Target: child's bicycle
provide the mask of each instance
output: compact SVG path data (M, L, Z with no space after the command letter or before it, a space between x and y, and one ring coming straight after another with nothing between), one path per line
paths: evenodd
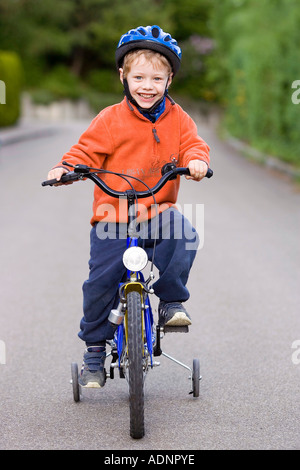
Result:
M141 271L145 268L148 258L144 249L138 246L138 238L130 233L136 217L135 206L137 199L152 196L156 205L155 195L169 180L174 179L179 175L189 175L189 170L185 168L178 168L173 164L166 164L162 170L162 177L154 187L150 188L144 183L147 188L145 191L135 191L128 178L141 181L134 177L122 174L112 173L127 180L131 188L123 193L109 188L105 182L99 178L98 174L111 172L82 165L72 166L73 170L61 177L60 183L68 183L88 178L109 195L117 198L126 196L128 203L128 229L127 248L123 256L123 263L127 270L127 279L119 285L119 304L117 309L112 309L108 319L115 327L114 339L106 342L111 346L111 351L107 355L112 357L109 372L105 371L107 378L114 379L115 370L119 371L119 378L126 378L129 386L130 420L130 435L134 438L142 438L144 434L144 381L149 370L161 364L152 358L162 355L188 370L190 374L190 393L195 397L199 397L200 373L200 364L199 359L193 359L193 364L191 368L162 351L161 346L161 337L168 332L188 332L188 326L178 327L172 327L155 325L150 302L149 295L155 293L150 285L154 277L153 272L153 257L149 276L146 282ZM80 401L81 387L78 381L78 363L72 363L71 368L73 396L75 402ZM42 186L58 184L56 180L43 181ZM206 177L210 177L214 174L209 168Z

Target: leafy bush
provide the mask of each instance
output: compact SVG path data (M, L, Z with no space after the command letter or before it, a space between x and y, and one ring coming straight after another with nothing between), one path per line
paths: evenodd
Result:
M91 87L99 92L106 93L122 93L123 87L120 81L118 72L114 70L102 69L94 69L89 73L88 77L87 82Z
M0 104L1 108L0 121L0 126L7 126L15 124L20 115L20 97L22 82L22 66L18 55L14 52L0 51L0 78L5 84L6 104Z
M123 98L122 91L122 86L118 78L118 73L105 70L101 70L93 71L89 76L88 80L84 81L72 73L69 69L64 66L57 66L48 73L40 83L38 87L30 90L30 94L33 101L36 104L48 105L55 101L66 99L74 101L81 99L85 99L91 106L94 111L98 112L105 107L114 104Z
M298 45L300 40L299 24L300 18L300 10L297 0L277 0L271 3L266 0L255 2L251 0L231 0L215 11L214 27L218 45L220 96L226 111L226 127L233 135L246 141L263 151L271 153L287 161L300 165L299 147L300 143L299 124L299 107L291 102L293 80L300 79L300 66Z
M210 55L214 47L214 41L210 38L193 34L186 40L181 43L182 53L182 65L171 86L170 94L174 89L174 92L200 100L209 101L215 100L216 96L211 85L210 74Z
M50 98L52 96L53 100L58 100L68 98L72 100L76 100L82 97L82 89L80 79L76 76L67 68L66 66L60 65L53 68L47 73L44 74L43 78L40 83L40 90L43 90L46 96L47 93Z
M99 92L91 88L86 88L85 93L85 98L91 107L94 112L97 113L101 111L103 109L108 106L110 106L119 102L123 99L123 97L122 93L115 94L113 93L107 93Z

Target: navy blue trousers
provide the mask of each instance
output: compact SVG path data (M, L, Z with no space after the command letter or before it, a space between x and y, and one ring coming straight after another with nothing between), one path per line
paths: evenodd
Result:
M127 272L121 259L127 246L127 229L126 224L97 223L91 230L90 237L91 242L89 268L89 279L83 283L83 309L84 315L80 323L79 337L88 344L95 344L113 338L114 331L107 319L111 309L118 305L118 287ZM159 215L159 228L158 235L155 231L155 218L140 224L135 228L135 233L139 238L138 244L146 250L149 260L152 260L154 238L157 239L154 262L159 272L159 277L153 285L155 295L164 301L176 301L183 302L189 299L189 292L186 286L191 268L196 255L199 242L197 233L188 220L178 210L170 208Z

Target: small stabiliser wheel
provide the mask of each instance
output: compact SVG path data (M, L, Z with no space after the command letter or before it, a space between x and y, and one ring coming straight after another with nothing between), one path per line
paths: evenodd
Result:
M72 363L71 366L72 385L73 391L73 397L75 402L81 401L80 400L80 395L78 379L78 367L77 363Z
M193 364L192 381L192 385L193 397L199 397L200 385L200 364L199 359L193 359Z

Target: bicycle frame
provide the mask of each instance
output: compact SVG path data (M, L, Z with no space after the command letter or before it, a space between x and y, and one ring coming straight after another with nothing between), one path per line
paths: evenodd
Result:
M121 303L126 304L126 294L129 289L136 290L140 293L143 307L142 311L143 317L143 330L141 333L145 336L144 347L144 359L150 359L150 366L153 367L153 344L155 340L153 336L153 327L154 323L151 305L148 294L153 292L145 288L145 281L142 271L137 271L133 272L127 269L127 282L119 284L119 291L120 293L123 289L124 295ZM127 352L126 350L127 340L127 326L126 309L125 311L124 320L117 328L114 340L117 346L118 362L118 368L120 369L126 367L121 361L121 360ZM132 214L132 208L134 204L133 198L128 197L128 227L135 221L135 214ZM138 238L128 234L127 239L127 247L138 247ZM124 346L124 336L125 338L125 349ZM145 367L145 372L147 371L147 367Z

